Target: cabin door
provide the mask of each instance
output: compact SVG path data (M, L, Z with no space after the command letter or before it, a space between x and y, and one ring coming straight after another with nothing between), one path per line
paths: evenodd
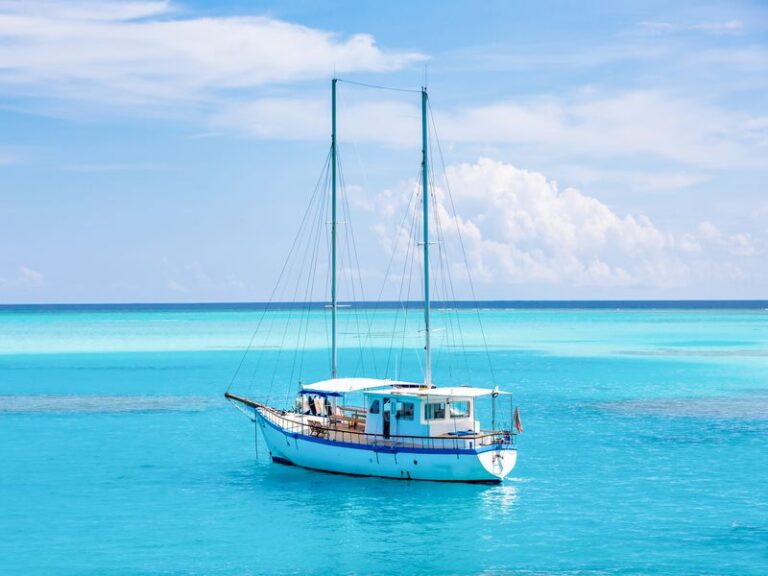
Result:
M383 398L382 419L382 426L383 434L385 438L390 438L391 408L390 410L391 405L390 398Z

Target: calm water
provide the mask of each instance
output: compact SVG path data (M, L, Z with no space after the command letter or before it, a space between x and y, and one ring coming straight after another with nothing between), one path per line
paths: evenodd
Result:
M481 313L497 383L513 391L524 422L519 462L510 479L497 486L458 485L350 478L270 464L250 422L222 399L262 311L255 309L0 309L0 573L13 575L106 574L740 574L768 575L768 310L758 304L751 309L490 309ZM327 376L326 312L315 309L305 317L290 311L268 312L232 389L279 402L289 399L297 381ZM398 325L396 343L392 339L395 310L360 315L346 310L342 323L341 371L419 378L417 313ZM473 310L437 312L438 321L451 328L437 341L435 380L489 384L490 372ZM371 328L361 358L357 333L360 325ZM457 345L458 323L467 352Z

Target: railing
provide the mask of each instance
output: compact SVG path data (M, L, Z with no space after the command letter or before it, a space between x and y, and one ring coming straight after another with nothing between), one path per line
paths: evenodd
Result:
M476 449L495 445L501 448L507 448L515 444L515 433L507 430L486 432L457 436L438 436L386 435L351 430L327 424L329 420L333 423L334 417L300 415L275 409L247 399L228 394L226 397L257 409L264 418L287 432L331 441L373 446L388 450L395 450L399 448L414 448L444 450ZM356 409L345 408L344 410L351 411ZM364 418L359 421L364 424Z

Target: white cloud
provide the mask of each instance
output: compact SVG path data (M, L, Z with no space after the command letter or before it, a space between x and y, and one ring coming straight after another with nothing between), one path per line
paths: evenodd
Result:
M17 164L20 162L20 158L17 155L0 150L0 166Z
M358 34L344 38L332 33L267 17L190 17L177 12L169 2L20 2L0 2L0 89L14 94L118 102L157 103L206 99L216 91L247 89L281 82L330 76L334 69L338 72L396 70L423 58L420 54L409 52L390 53L382 51L369 34Z
M749 235L741 233L726 237L711 222L702 222L696 231L678 235L664 230L642 215L619 215L597 199L573 188L563 189L540 173L530 172L491 159L481 159L475 163L452 166L446 170L458 214L453 215L445 190L438 188L436 212L445 233L446 245L457 243L457 230L462 234L472 277L495 287L515 284L611 287L680 287L727 271L732 278L742 272L733 256L752 256L758 251ZM375 228L386 250L392 250L398 217L389 215L402 214L403 200L388 192L378 197L383 221ZM462 266L458 253L449 256L451 270L458 271Z
M739 20L734 19L729 21L713 22L683 23L676 23L665 21L641 21L638 26L656 34L697 31L715 35L734 34L740 34L744 28L744 24Z
M367 33L347 37L267 17L197 17L171 3L159 1L111 2L74 1L65 3L44 1L0 2L0 94L27 97L25 106L46 108L41 99L64 115L68 112L50 102L86 101L101 104L129 104L146 113L153 109L178 115L193 106L196 116L216 130L239 131L263 139L327 139L328 96L277 98L274 85L358 71L384 72L400 69L425 58L414 51L383 51ZM581 157L630 158L649 156L709 169L749 166L767 167L765 117L755 117L709 104L702 98L681 97L661 90L636 90L597 94L594 90L521 100L504 99L480 105L435 110L442 136L453 143L524 145L528 154L571 160ZM418 147L418 103L394 99L354 103L341 109L345 139ZM669 174L659 174L656 182L648 175L637 188L666 189L685 187L708 176L677 173L678 182ZM628 58L647 53L644 46L625 51L601 50L613 57ZM738 20L718 24L696 23L697 29L738 29ZM708 51L700 55L709 61L733 57L732 52ZM753 47L745 58L765 64ZM96 114L99 107L89 106L87 114Z
M703 167L717 168L748 165L768 167L768 159L743 133L743 127L752 118L694 100L675 96L654 90L636 90L611 96L587 95L571 99L539 99L529 102L500 102L447 115L441 123L442 131L448 139L537 145L548 154L595 155L617 157L635 157L645 155Z
M656 192L680 190L705 183L712 179L709 175L700 173L673 171L651 171L604 169L581 165L561 166L559 173L564 175L570 180L574 180L580 183L589 184L597 182L605 182L618 185L631 190Z
M722 235L720 231L717 226L708 221L703 221L699 223L698 230L701 237L707 240L716 240L720 239Z
M720 229L709 221L702 221L698 227L698 231L701 241L707 244L711 247L720 247L728 253L734 256L749 256L757 254L758 250L750 234L742 232L730 235L723 234Z
M92 173L122 172L133 171L147 171L163 169L165 166L161 164L143 163L110 163L92 164L67 164L60 167L61 170L69 172Z
M15 276L8 278L0 277L0 289L32 289L41 287L44 282L44 275L24 265L20 265L17 269Z
M213 116L213 125L225 129L242 131L257 138L298 140L307 139L321 140L330 138L330 98L266 98L247 103L231 103ZM418 119L420 112L416 106L404 101L380 100L353 101L339 109L338 123L343 147L345 142L376 142L396 146L417 146L420 142L420 125Z
M525 147L525 152L550 159L598 158L662 159L706 169L741 167L768 168L768 158L761 146L765 137L764 118L748 116L655 90L638 90L607 96L590 93L519 101L510 100L450 110L436 106L435 115L441 139L447 143L520 145ZM248 103L232 103L213 118L217 127L242 131L258 138L328 139L328 102L323 99L263 99ZM420 112L416 103L403 100L353 102L341 109L342 141L378 142L399 146L419 147L418 120ZM681 188L706 181L709 175L677 172L638 176L638 188L659 189Z

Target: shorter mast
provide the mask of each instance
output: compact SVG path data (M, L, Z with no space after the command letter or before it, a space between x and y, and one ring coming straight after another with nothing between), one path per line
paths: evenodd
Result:
M332 367L331 378L337 378L337 297L336 290L337 262L337 170L336 129L336 100L337 78L332 78L332 140L331 145L332 189L331 210L332 214L331 223L331 243L332 247L331 266L331 300L332 322Z
M431 387L431 355L430 332L429 259L429 199L428 176L427 125L427 90L424 86L421 91L422 97L422 176L423 240L424 292L425 356L425 386Z

